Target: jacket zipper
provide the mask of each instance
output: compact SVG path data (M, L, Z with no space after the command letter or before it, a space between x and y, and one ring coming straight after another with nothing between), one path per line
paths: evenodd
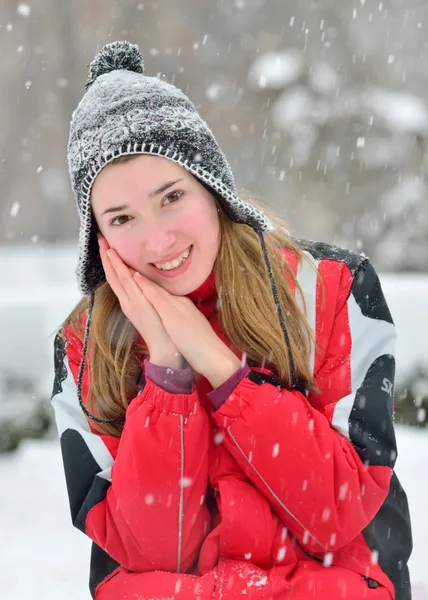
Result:
M178 534L178 548L177 569L177 573L180 573L181 568L182 550L183 519L184 488L183 481L184 483L184 459L185 461L184 452L184 419L183 415L180 415L180 433L181 455L180 480L180 490L179 511Z

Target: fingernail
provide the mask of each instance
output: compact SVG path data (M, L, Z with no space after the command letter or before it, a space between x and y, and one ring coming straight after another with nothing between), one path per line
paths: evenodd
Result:
M137 270L135 273L135 277L141 278L142 276Z
M109 258L111 258L112 252L110 248L106 253Z

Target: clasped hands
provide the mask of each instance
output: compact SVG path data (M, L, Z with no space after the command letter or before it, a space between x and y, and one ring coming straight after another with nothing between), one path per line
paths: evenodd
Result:
M241 362L216 334L207 318L199 311L190 298L183 296L175 296L145 276L135 271L126 265L115 250L109 247L104 237L99 235L100 254L107 281L118 298L123 312L136 328L144 340L148 347L151 358L166 347L177 350L187 361L194 370L207 378L214 389L225 381L241 366Z

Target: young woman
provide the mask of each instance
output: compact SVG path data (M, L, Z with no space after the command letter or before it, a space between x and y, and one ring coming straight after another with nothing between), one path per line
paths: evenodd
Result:
M88 89L72 117L68 153L70 173L81 221L77 278L83 298L56 335L53 401L60 436L73 524L93 540L90 581L91 595L98 600L141 599L287 599L328 598L410 599L407 563L412 548L407 499L393 471L397 454L393 423L394 326L375 271L366 257L326 244L293 239L277 216L237 197L231 170L211 131L183 92L159 79L144 76L139 48L124 41L104 46L91 64Z

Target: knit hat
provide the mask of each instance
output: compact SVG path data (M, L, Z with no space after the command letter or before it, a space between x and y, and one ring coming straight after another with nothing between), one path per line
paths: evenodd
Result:
M70 176L80 218L79 255L76 273L79 289L83 295L89 295L105 278L98 250L94 220L91 209L90 196L93 183L99 172L109 163L122 155L145 154L162 156L182 166L215 194L230 219L239 223L244 223L262 231L272 230L273 226L269 219L257 208L237 197L232 171L211 130L198 113L194 105L180 89L156 77L145 76L142 55L137 46L124 40L105 45L98 53L90 65L87 90L72 116L68 146L68 160Z
M90 196L94 180L102 169L120 156L148 154L164 157L182 166L214 194L221 204L226 214L232 221L251 226L257 233L260 240L280 323L288 349L293 388L298 387L290 343L263 233L274 230L274 225L264 213L250 203L237 198L232 171L211 130L198 113L194 105L180 89L155 77L145 76L142 56L138 46L125 41L118 41L106 45L99 51L90 65L86 92L72 115L68 146L68 160L71 182L80 218L78 265L76 271L78 286L81 293L90 297L81 362L78 376L77 393L80 406L87 417L99 423L121 423L124 419L102 419L91 415L82 400L82 384L96 287L105 280L96 234L96 225L91 208Z

